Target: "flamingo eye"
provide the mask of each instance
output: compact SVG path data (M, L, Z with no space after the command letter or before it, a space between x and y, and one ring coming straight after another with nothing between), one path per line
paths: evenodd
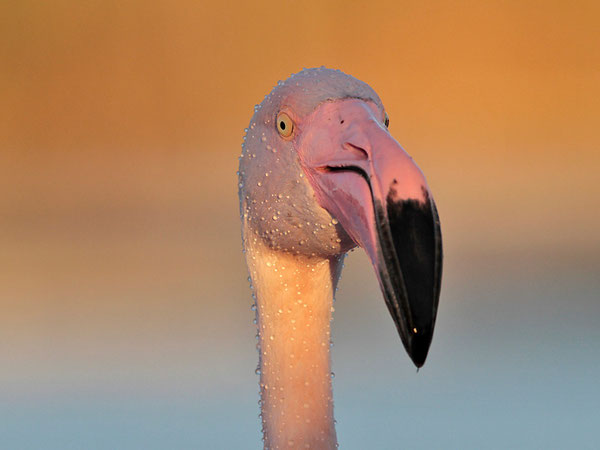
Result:
M383 113L385 114L384 121L384 123L386 128L389 128L389 117L387 113Z
M282 137L288 137L292 134L294 126L293 122L289 116L285 113L282 112L278 114L276 124L277 122L277 129L279 133Z

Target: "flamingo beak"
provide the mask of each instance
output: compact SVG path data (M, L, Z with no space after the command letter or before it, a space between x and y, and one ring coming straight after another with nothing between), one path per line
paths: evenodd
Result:
M416 366L421 367L424 363L432 340L439 299L442 268L442 245L440 224L436 207L424 176L420 169L381 123L377 109L373 105L357 99L325 103L317 108L306 123L298 147L301 162L319 204L338 220L348 235L367 252L376 272L388 308L407 352Z

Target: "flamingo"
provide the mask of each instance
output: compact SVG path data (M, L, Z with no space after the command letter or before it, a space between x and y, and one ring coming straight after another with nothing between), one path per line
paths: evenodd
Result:
M264 448L334 449L338 447L333 415L330 347L333 300L346 253L358 245L365 250L374 268L386 303L405 349L418 369L424 364L432 339L439 298L442 267L442 249L440 225L436 207L423 173L388 131L389 119L377 94L365 83L340 71L322 67L303 70L277 85L256 108L244 138L238 174L243 246L255 302L259 358L260 402Z

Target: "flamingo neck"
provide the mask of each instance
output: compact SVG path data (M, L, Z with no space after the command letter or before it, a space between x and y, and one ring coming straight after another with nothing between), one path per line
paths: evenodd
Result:
M270 249L263 245L256 239L246 239L246 256L256 295L258 331L259 335L259 359L261 398L261 410L265 448L291 448L332 449L337 448L337 440L334 426L330 352L330 325L334 290L340 275L342 255L332 258L304 257Z

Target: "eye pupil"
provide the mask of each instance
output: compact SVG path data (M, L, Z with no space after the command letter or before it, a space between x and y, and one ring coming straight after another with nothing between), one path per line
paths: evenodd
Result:
M284 121L280 121L280 128L283 130L287 129L286 128L285 122Z

